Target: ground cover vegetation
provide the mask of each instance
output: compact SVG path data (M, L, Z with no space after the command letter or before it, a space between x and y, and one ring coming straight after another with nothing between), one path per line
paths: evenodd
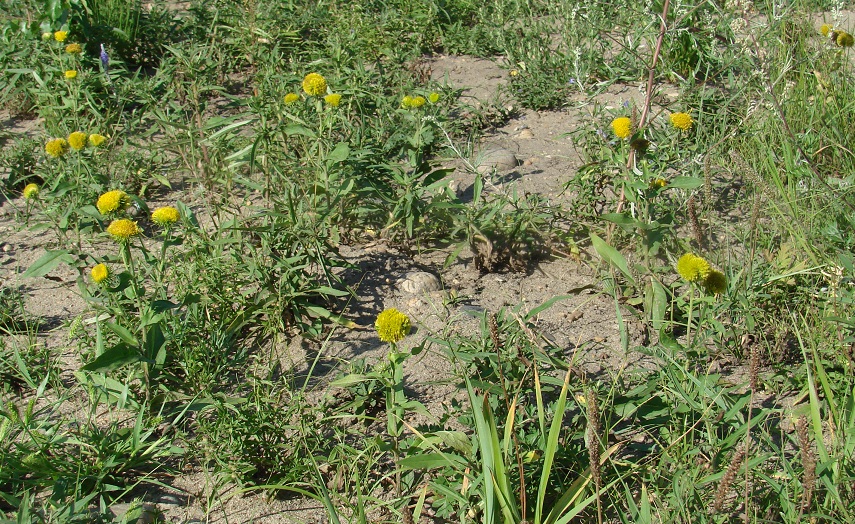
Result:
M460 522L556 524L574 522L852 522L855 517L855 256L853 38L835 1L474 1L465 0L305 2L270 0L167 2L60 0L0 0L0 106L9 119L33 120L37 127L29 138L0 130L0 191L19 229L49 232L48 249L19 279L0 287L0 509L4 522L131 522L187 469L216 480L204 503L212 511L226 494L256 492L316 501L329 522ZM447 265L472 262L483 272L527 271L556 257L574 257L597 270L595 292L612 297L624 353L641 353L650 365L589 373L579 354L541 336L536 319L562 298L474 313L480 328L471 333L455 330L455 318L411 344L418 317L382 306L369 326L357 326L348 307L360 291L345 276L355 267L341 248L372 242L407 252L442 251ZM510 114L503 104L471 106L457 87L431 77L425 61L436 52L498 59L508 75L504 94L525 110L556 111L622 82L642 90L640 99L610 109L598 104L570 135L584 164L564 177L562 198L495 189L466 146ZM49 275L60 266L72 267L87 311L56 326L28 312L20 282ZM438 413L406 386L406 361L427 350L444 358L461 393ZM345 361L333 372L315 366L331 337L366 327L389 350L379 362ZM286 368L275 354L298 336L315 345L317 355L306 373ZM448 185L453 166L474 176L466 197ZM630 324L643 332L642 344L631 343Z

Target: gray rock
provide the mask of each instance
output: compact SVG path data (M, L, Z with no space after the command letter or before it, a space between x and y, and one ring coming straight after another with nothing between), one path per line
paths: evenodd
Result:
M498 171L504 171L516 168L520 163L514 153L506 149L491 149L483 152L475 158L476 169L479 173L484 174L491 172L494 168Z
M398 281L397 286L401 291L410 294L421 294L439 291L443 288L440 279L434 274L422 271L413 271L408 273Z

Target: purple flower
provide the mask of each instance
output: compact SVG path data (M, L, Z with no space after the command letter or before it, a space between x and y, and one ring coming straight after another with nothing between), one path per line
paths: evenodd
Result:
M100 59L103 69L105 73L109 70L109 57L105 49L103 43L100 46L101 51L100 52Z

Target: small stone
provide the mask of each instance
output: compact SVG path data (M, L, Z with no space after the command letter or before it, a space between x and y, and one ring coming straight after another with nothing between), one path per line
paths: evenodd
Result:
M10 244L6 243L4 243L0 249L2 249L3 252L10 252L12 249Z
M439 291L443 288L440 279L435 275L431 273L422 271L414 271L408 273L398 281L397 286L402 292L413 294L421 294Z
M531 130L526 128L527 129L522 129L516 136L516 138L521 139L532 139L534 138L534 134Z
M484 152L475 159L476 169L479 173L484 174L491 172L493 168L499 171L514 169L521 164L514 153L506 149L492 149Z

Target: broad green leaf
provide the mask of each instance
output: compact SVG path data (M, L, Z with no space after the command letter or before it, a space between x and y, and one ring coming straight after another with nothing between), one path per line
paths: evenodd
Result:
M81 369L86 371L101 372L105 372L117 369L128 364L140 362L144 360L142 356L137 349L121 342L120 344L108 349L89 364L83 366Z
M65 263L69 264L73 263L74 259L69 250L49 250L26 270L22 275L23 278L29 278L40 277L46 275L61 263Z
M590 236L592 243L595 249L600 255L602 257L613 266L619 269L630 282L635 284L635 281L628 269L626 260L623 255L595 234L591 232Z
M704 185L704 180L699 178L691 177L679 176L673 178L668 181L668 187L684 189L693 189Z

